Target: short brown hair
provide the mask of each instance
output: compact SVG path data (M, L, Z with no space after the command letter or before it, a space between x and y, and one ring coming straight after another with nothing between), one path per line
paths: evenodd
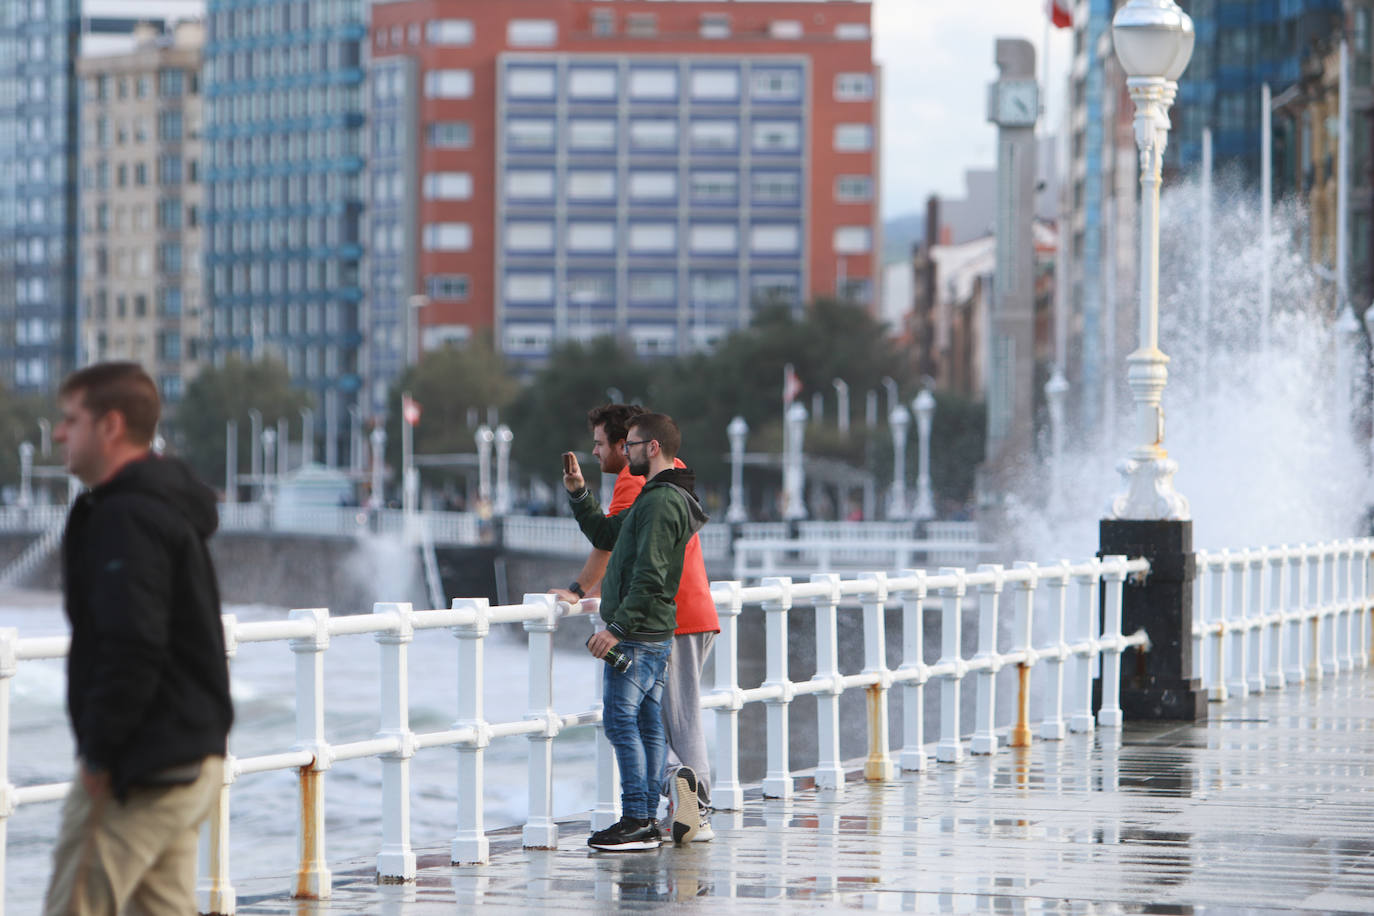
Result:
M631 405L616 403L610 403L590 409L587 416L589 429L593 431L599 426L604 426L608 442L612 444L623 440L627 437L628 427L635 418L648 413L647 409L640 405Z
M681 443L681 436L679 428L675 421L668 415L659 413L644 413L630 420L629 429L638 431L639 438L643 440L657 440L663 455L671 460L677 456Z
M89 366L72 373L63 382L59 390L59 397L73 397L79 395L83 406L98 418L111 411L118 411L124 418L128 439L136 445L145 446L152 444L160 414L160 400L156 386L151 378L141 366L132 362L107 362Z

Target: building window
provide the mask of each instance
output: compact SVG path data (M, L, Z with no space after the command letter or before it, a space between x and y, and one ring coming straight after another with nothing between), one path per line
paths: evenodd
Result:
M755 171L751 178L751 202L760 205L794 205L800 202L800 173L793 171L770 171Z
M678 142L678 126L676 121L664 119L636 119L631 121L630 128L631 146L637 150L676 150Z
M614 11L607 9L596 9L591 11L591 19L592 33L599 37L608 37L615 34L615 16Z
M613 274L603 273L596 274L581 274L570 276L567 281L567 297L570 303L576 305L585 305L595 302L605 303L615 301L615 282Z
M425 75L425 96L430 98L467 99L473 95L473 78L471 70L461 69L451 69L449 70L430 70Z
M628 288L630 300L636 302L673 302L676 297L676 276L671 273L632 272L629 276Z
M508 325L505 331L503 349L507 352L534 356L548 354L551 345L553 334L552 328L546 324L531 324L521 323Z
M427 277L426 284L427 294L431 299L441 301L464 301L468 300L470 285L469 276L465 274L440 274Z
M795 68L775 68L759 69L753 69L750 76L751 98L756 101L796 101L800 99L801 91L801 71Z
M758 120L753 123L752 148L754 152L769 153L784 153L800 151L801 131L800 123L796 121L780 121Z
M756 224L751 227L750 250L753 254L764 255L796 255L800 249L800 227L794 224Z
M657 34L656 13L628 13L627 18L627 34L632 37L652 37Z
M505 246L511 252L548 252L554 249L554 231L552 222L534 221L511 221L506 225Z
M678 74L676 70L658 67L637 67L630 70L629 91L631 99L637 101L675 101L678 95Z
M572 150L613 150L616 145L616 122L611 120L574 119L569 122L568 146Z
M738 200L738 173L731 171L714 171L696 170L690 174L690 199L693 204L724 205L735 205Z
M611 222L572 222L568 225L567 236L567 247L570 252L579 253L609 253L615 249L615 224Z
M554 145L554 131L555 125L553 119L539 119L517 118L507 121L507 145L514 149L528 149L545 150L552 149Z
M702 254L732 254L738 250L738 228L732 224L694 224L690 227L689 238L690 252Z
M554 97L556 88L556 74L553 67L511 66L506 69L506 93L509 98L518 100L529 99L550 99Z
M181 315L183 306L183 296L181 286L165 286L159 289L159 313L164 316L173 317Z
M739 97L739 70L732 68L694 68L691 73L690 90L691 98L696 101L736 102Z
M466 200L471 198L473 185L471 174L466 172L434 172L424 176L424 197L429 200Z
M471 20L457 19L430 20L426 25L426 39L429 44L443 46L464 46L471 45L474 39L474 29Z
M870 29L866 23L841 23L836 25L834 32L836 38L840 40L848 40L861 41L870 39Z
M734 273L712 272L708 273L694 273L690 280L690 300L694 303L722 306L734 306L738 300L738 279Z
M557 43L557 23L553 20L541 20L526 19L522 20L511 20L507 27L507 44L512 47L551 47Z
M842 152L862 152L871 150L873 129L869 124L851 124L836 124L834 131L834 150Z
M433 148L468 148L471 144L471 133L470 124L465 121L441 121L430 123L427 128L427 141L429 146Z
M164 111L159 114L158 120L159 126L158 135L160 140L167 142L180 141L183 136L183 120L181 111Z
M570 71L568 81L568 93L571 98L582 100L614 100L617 94L617 74L614 68L575 67Z
M175 231L182 228L183 209L180 198L162 198L158 204L158 228Z
M554 283L552 273L510 273L506 276L504 297L507 302L544 304L553 302Z
M757 305L776 304L794 305L800 301L800 280L796 274L786 273L772 274L754 274L750 279L751 295L751 302Z
M516 200L551 200L554 195L554 173L550 170L533 170L522 169L507 171L505 178L505 191L507 199Z
M731 22L729 14L713 13L701 14L700 21L699 34L701 38L729 38L731 33Z
M179 69L160 70L158 75L159 85L159 95L164 98L176 98L183 95L185 84L185 73Z
M838 202L862 202L871 201L873 194L873 180L870 176L842 175L837 178L835 195Z
M872 230L865 226L841 226L834 229L833 248L836 254L860 254L869 252L871 248Z
M171 154L163 154L158 161L158 180L160 184L176 184L182 182L182 159L179 155Z
M738 147L738 122L730 120L693 120L690 127L690 142L692 150L698 152L727 151L734 152Z
M676 225L672 223L632 223L629 229L629 250L636 253L670 253L676 249Z
M867 73L841 73L835 77L834 96L837 101L864 101L871 100L873 96L874 86L872 75Z
M159 245L159 265L162 273L172 275L180 274L182 270L182 245L178 242L165 242Z
M616 195L616 174L611 171L575 170L568 173L568 199L584 201L588 200L605 201L614 200Z
M802 22L795 20L774 20L769 27L769 33L772 38L782 40L794 40L801 39L804 33Z
M427 223L423 229L423 246L426 251L470 251L472 240L471 224L461 222Z
M656 171L638 170L631 173L629 180L629 193L631 200L671 200L677 196L677 173L672 171Z

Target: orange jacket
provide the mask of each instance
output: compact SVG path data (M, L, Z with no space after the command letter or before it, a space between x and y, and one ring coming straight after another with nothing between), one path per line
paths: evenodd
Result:
M677 608L675 635L720 631L718 617L710 592L699 535L693 535L686 545L682 576L675 600ZM617 515L631 506L645 485L645 477L630 474L628 465L619 472L615 482L611 501L606 515ZM674 466L681 468L687 467L681 460L674 458Z

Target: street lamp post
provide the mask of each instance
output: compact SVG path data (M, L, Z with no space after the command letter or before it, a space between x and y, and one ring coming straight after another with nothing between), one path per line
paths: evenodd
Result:
M849 412L849 386L845 381L839 378L834 378L832 384L836 390L837 400L837 423L840 436L848 438L850 419Z
M804 519L808 516L804 500L804 474L803 447L805 428L808 417L806 409L800 402L793 401L785 415L785 421L789 434L784 456L784 488L786 504L783 518L789 521Z
M907 518L906 491L906 446L911 417L905 406L898 401L889 414L889 421L893 443L894 462L892 487L889 495L888 518L894 520L901 520Z
M299 410L302 420L302 465L308 465L313 463L314 433L314 412L312 408L304 407Z
M248 413L250 421L250 474L253 480L253 485L259 487L259 498L261 498L262 455L260 450L262 441L262 414L257 408L249 408Z
M384 427L379 423L373 429L370 435L372 452L371 457L371 492L369 500L369 506L374 509L381 509L385 504L383 498L383 487L384 452L387 435Z
M513 433L507 425L501 423L494 432L497 462L496 469L496 485L494 505L494 514L500 516L508 515L512 507L512 498L510 482L510 455L513 438Z
M226 503L232 504L237 503L238 478L237 465L237 451L238 421L231 419L226 422L226 461L225 494Z
M1177 82L1191 56L1194 39L1192 20L1171 0L1130 0L1113 18L1113 38L1117 54L1128 77L1126 86L1135 105L1134 132L1141 156L1141 246L1139 268L1139 348L1128 356L1128 381L1135 403L1137 444L1118 466L1127 489L1113 498L1109 512L1110 518L1137 520L1184 520L1190 517L1188 500L1172 487L1177 465L1164 450L1164 417L1160 399L1167 382L1169 358L1158 348L1159 308L1159 207L1162 163L1169 131L1168 113L1177 91Z
M931 433L936 405L935 399L928 389L923 389L911 402L916 417L918 436L918 468L917 491L913 515L916 520L923 521L934 518L936 514L933 502L933 493L930 469L930 449Z
M489 504L491 499L491 460L494 437L492 429L488 425L484 424L479 426L475 434L475 439L478 455L478 500Z
M37 421L40 431L40 445L39 454L45 458L51 455L52 448L51 427L51 423L49 419L45 417L40 417Z
M277 475L280 479L289 473L289 423L286 418L282 417L277 420L277 441L280 445L277 458Z
M731 448L731 479L730 500L726 518L729 523L743 523L749 519L744 497L742 475L745 444L749 429L748 425L742 416L735 416L727 427L727 433Z
M270 480L273 456L277 441L277 433L274 429L268 428L261 433L261 442L263 454L264 476L262 483L262 502L267 503L273 502L274 496Z
M32 473L35 448L32 443L25 441L20 444L19 451L21 462L21 475L20 488L18 496L18 505L22 508L28 508L32 503Z
M360 475L363 469L362 452L363 439L361 409L357 403L348 405L348 411L350 418L350 470L356 475Z
M1192 19L1172 0L1129 0L1113 17L1113 45L1127 77L1127 89L1135 105L1134 130L1140 156L1139 347L1127 357L1127 377L1134 403L1136 445L1117 466L1124 479L1124 491L1113 497L1100 524L1100 553L1104 557L1145 557L1150 563L1149 579L1133 582L1121 591L1120 619L1104 624L1115 632L1146 631L1151 651L1133 649L1103 658L1101 676L1104 684L1115 681L1121 685L1116 706L1104 705L1095 718L1087 709L1071 718L1070 729L1119 728L1124 719L1206 720L1209 698L1194 673L1193 642L1194 563L1189 502L1172 487L1177 465L1164 450L1164 420L1161 401L1167 378L1168 357L1159 350L1159 208L1162 162L1168 138L1168 113L1177 92L1177 83L1191 56L1194 39ZM1107 615L1116 613L1108 602Z

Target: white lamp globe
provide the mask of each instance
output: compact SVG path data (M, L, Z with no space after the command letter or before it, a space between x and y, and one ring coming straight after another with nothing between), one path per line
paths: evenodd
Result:
M1112 27L1113 40L1117 55L1128 77L1158 77L1174 80L1181 75L1191 57L1195 36L1192 20L1173 0L1131 0L1114 15Z

